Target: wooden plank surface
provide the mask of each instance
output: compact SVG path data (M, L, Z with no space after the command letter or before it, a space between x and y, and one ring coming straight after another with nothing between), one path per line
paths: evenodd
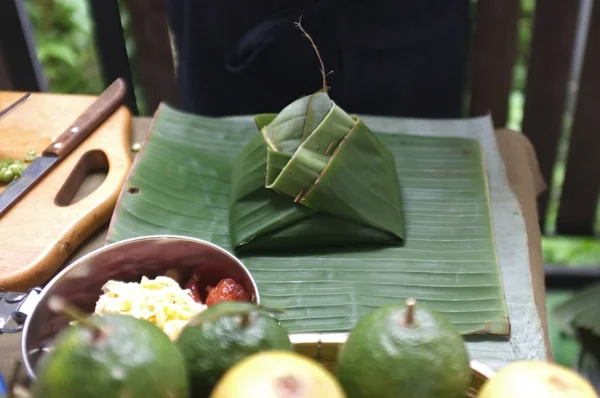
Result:
M146 105L145 114L153 115L160 102L164 101L173 106L177 106L177 90L173 57L168 28L166 11L165 0L128 0L126 4L130 13L134 38L136 44L137 56L136 66L139 73L142 90Z
M560 134L563 127L569 77L580 1L548 0L537 0L531 46L531 51L525 95L525 103L522 130L531 141L536 151L542 174L546 182L551 182L556 158ZM541 226L544 224L549 196L549 192L545 192L538 198L538 208Z
M479 116L491 112L495 127L505 127L508 113L508 102L513 73L513 67L516 56L517 40L517 29L521 8L519 0L479 0L477 5L472 60L471 116Z
M591 18L577 101L572 128L565 178L560 203L557 222L557 233L573 235L592 235L593 231L600 184L600 80L598 74L600 70L600 2L594 2Z
M99 127L9 211L0 218L0 290L25 291L30 288L47 282L70 255L86 238L108 221L131 164L130 145L131 117L126 108L122 107ZM0 119L0 158L10 157L21 160L29 150L35 150L39 154L60 134L96 99L91 96L76 96L34 93L28 100ZM88 173L95 173L104 169L108 170L105 179L95 190L88 189L88 194L73 200ZM24 93L0 92L0 110L9 105Z

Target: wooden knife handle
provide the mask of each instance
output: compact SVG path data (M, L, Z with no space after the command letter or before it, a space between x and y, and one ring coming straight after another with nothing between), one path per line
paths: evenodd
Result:
M73 150L103 122L120 106L126 93L126 85L123 79L119 78L112 83L67 129L58 137L57 137L49 147L44 150L43 155L55 156L59 158L67 156Z

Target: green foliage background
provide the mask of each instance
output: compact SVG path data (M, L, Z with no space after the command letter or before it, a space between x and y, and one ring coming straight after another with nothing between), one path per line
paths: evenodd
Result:
M38 57L43 67L51 92L63 93L97 94L101 92L103 87L102 80L92 35L92 23L89 15L88 2L81 0L26 0L25 3L34 32Z
M93 22L90 13L88 0L25 0L25 4L31 23L36 43L37 54L49 84L49 91L59 93L84 94L98 94L102 92L104 85L93 36ZM129 13L124 0L120 0L119 4L121 13L121 20L125 33L126 45L130 60L138 106L140 113L144 115L144 102L139 94L140 90L137 71L137 61L135 43L131 34L131 27Z

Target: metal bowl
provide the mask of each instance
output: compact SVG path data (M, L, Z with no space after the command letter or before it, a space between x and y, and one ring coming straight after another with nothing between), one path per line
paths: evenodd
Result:
M129 239L105 246L75 261L54 277L40 293L37 302L25 322L23 330L22 349L23 362L30 378L35 379L36 365L58 332L67 326L71 320L48 309L48 299L55 295L89 313L93 313L97 299L102 293L101 288L109 279L127 282L139 282L142 276L150 278L167 274L183 285L191 276L192 272L196 273L204 284L213 286L222 278L232 278L243 286L250 293L253 302L259 303L260 299L256 283L242 262L225 250L213 244L200 240L182 236L160 235Z

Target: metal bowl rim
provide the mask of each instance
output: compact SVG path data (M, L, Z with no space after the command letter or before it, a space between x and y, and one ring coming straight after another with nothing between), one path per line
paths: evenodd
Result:
M28 376L33 380L37 379L30 363L26 345L26 337L29 332L30 320L37 311L39 303L47 295L49 290L63 277L72 270L80 266L99 254L117 247L127 245L135 242L155 240L181 240L209 247L214 250L218 251L225 255L239 265L248 276L254 289L256 298L255 302L260 305L260 298L259 291L253 276L241 260L227 250L213 243L200 239L187 236L167 234L160 234L156 235L148 235L126 239L108 244L96 249L89 253L74 261L53 277L44 287L38 296L38 300L32 312L31 316L28 316L25 321L21 338L21 354Z

